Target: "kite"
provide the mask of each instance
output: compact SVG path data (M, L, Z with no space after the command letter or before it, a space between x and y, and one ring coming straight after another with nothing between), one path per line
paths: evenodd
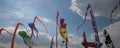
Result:
M113 9L110 13L110 17L111 23L113 22L112 17L112 16L115 11L120 5L120 0L119 2Z
M47 28L44 23L43 23L41 19L39 19L36 15L33 22L34 23L29 23L28 25L31 29L32 32L31 37L32 39L34 29L37 33L38 36L38 32L39 32L37 28L35 26L35 22L38 20L43 26L46 30L46 32L48 32Z
M57 11L56 18L56 48L59 48L57 47L58 45L57 41L58 33L58 27L57 29L58 25L58 22L59 18L58 20L59 15L59 11Z
M14 32L11 43L11 48L14 48L14 42L16 35L16 33L20 25L22 25L26 30L28 32L27 28L25 27L26 26L21 23L17 23L16 28L15 26Z
M66 48L67 48L67 44L68 40L66 27L67 26L65 22L64 24L65 19L63 18L61 18L60 21L59 31L61 36L63 39L63 43L66 42ZM62 45L61 44L61 46L62 46Z
M47 28L44 23L43 23L41 19L39 19L36 15L33 22L34 25L37 20L44 26L44 27L46 31L47 32L48 32ZM30 38L31 42L32 40L32 38L34 34L33 33L35 29L34 27L36 26L33 25L31 30L32 32ZM29 48L32 48L32 44L31 43Z
M67 26L64 22L64 18L62 18L60 19L61 25L60 23L59 31L61 35L65 42L66 41L68 40L67 37L67 33L66 26Z
M106 30L105 28L103 33L105 38L105 43L108 48L114 48L113 42L112 41L107 31Z
M52 37L50 48L53 48L54 42L54 38Z
M99 48L103 45L102 44L99 39L97 27L95 17L94 19L94 14L92 8L91 9L91 4L88 4L87 9L86 7L85 19L80 26L77 27L77 30L85 24L86 20L86 19L88 12L89 11L91 18L91 20L94 32L95 32L95 46L96 44L95 48Z
M30 35L29 37L25 31L19 31L19 33L18 34L23 38L25 45L30 46Z

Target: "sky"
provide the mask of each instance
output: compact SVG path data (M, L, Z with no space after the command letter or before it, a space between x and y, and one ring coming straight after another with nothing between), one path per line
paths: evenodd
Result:
M120 40L119 33L120 35L120 4L118 7L115 11L113 15L113 23L111 24L109 16L110 12L115 7L113 6L118 5L118 2L119 0L85 0L0 0L0 28L4 28L10 32L13 33L14 30L17 23L21 23L25 25L29 30L31 33L29 26L28 28L28 23L33 22L35 16L38 16L43 22L46 26L48 30L48 34L42 25L41 23L37 22L35 24L39 31L39 38L38 40L35 36L33 39L33 43L34 41L35 45L33 45L33 48L49 48L52 37L54 37L54 41L55 41L56 29L56 12L59 11L59 19L62 18L64 18L67 25L67 32L69 37L71 37L70 40L69 44L69 48L83 48L82 44L81 46L82 38L82 32L85 31L87 36L88 41L94 41L94 30L93 32L90 16L87 17L87 20L85 24L76 32L77 26L78 26L82 23L84 19L84 15L86 11L85 10L87 6L88 3L90 3L94 12L95 16L95 18L99 34L100 40L103 44L104 45L100 48L106 48L105 44L104 43L104 38L102 33L103 31L103 29L107 29L107 30L111 37L114 43L115 47L115 48L119 48ZM5 48L10 48L11 42L11 38L13 37L4 32L5 33L1 33L6 37L4 39L4 37L0 35L0 47ZM27 48L29 47L25 45L22 38L17 34L17 36L15 40L15 48ZM58 38L58 47L60 47L62 40L62 39L59 33ZM24 28L20 26L19 31L24 30ZM54 43L54 48L55 48L55 44ZM116 43L117 42L119 43Z

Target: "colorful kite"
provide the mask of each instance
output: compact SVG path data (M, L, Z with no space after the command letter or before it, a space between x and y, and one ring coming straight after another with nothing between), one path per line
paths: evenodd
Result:
M107 31L106 30L105 28L103 33L105 38L105 43L108 48L114 48L113 42L112 41Z
M64 24L64 20L66 19L62 18L61 17L60 22L59 31L61 36L63 39L63 43L66 42L66 48L67 48L67 43L68 45L67 41L68 42L67 32L66 27L67 26L65 22Z
M37 32L37 36L38 36L38 32L39 32L37 28L35 26L35 22L38 20L43 26L46 30L47 33L48 31L45 25L42 21L43 20L39 19L36 15L33 22L34 23L29 23L28 25L31 29L32 32L31 37L32 38L34 30Z
M23 38L25 45L30 46L30 35L29 37L25 31L19 31L19 33L18 34Z
M67 33L66 26L67 26L65 22L64 24L64 18L61 18L60 21L59 31L63 39L63 41L67 41L68 40L67 37Z
M41 19L39 19L36 15L33 22L33 24L36 24L34 23L38 20L44 27L46 31L47 32L48 32L47 28L44 23L43 23ZM30 38L30 39L32 43L32 38L34 34L33 35L35 28L34 29L35 25L34 25L33 25L31 29L32 32ZM32 44L31 43L29 48L32 48Z
M86 7L85 19L80 26L77 27L77 31L80 27L82 27L86 21L86 19L88 12L89 11L91 18L91 20L94 32L95 32L95 42L96 46L94 47L99 48L103 45L102 44L99 39L97 27L95 17L94 19L94 14L92 8L91 9L91 4L88 4L87 9Z

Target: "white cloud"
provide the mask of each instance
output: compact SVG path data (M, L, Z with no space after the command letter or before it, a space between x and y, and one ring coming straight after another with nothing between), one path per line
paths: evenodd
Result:
M71 4L72 3L70 7L71 10L81 16L84 17L84 15L86 11L87 4L90 3L93 9L95 16L109 16L110 14L110 13L116 4L118 4L118 1L120 0L71 0ZM120 12L119 14L120 10L120 5L119 7L115 12L114 16L115 18L119 17L120 19L120 14L119 16Z
M32 1L30 0L18 0L18 3L21 4L26 5L27 4L31 4Z
M50 19L46 18L41 18L44 22L49 23L56 23Z
M0 16L3 16L3 18L8 18L12 17L17 18L21 18L25 17L25 13L22 11L16 11L12 10L4 13L0 13Z
M13 15L19 18L21 18L25 17L25 14L23 12L19 11L13 11Z
M83 40L83 38L81 37L79 37L73 34L68 34L68 37L70 44L74 45L73 44L79 45L78 44L80 45Z

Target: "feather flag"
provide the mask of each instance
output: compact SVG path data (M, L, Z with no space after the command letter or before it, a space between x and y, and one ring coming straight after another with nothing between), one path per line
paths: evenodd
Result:
M105 38L105 43L108 48L114 48L113 42L112 41L107 31L106 30L105 28L103 33Z

